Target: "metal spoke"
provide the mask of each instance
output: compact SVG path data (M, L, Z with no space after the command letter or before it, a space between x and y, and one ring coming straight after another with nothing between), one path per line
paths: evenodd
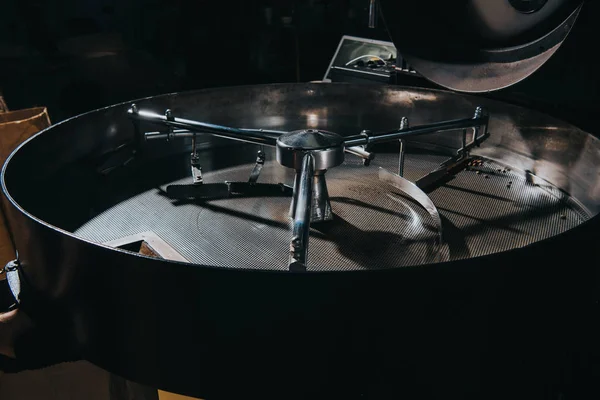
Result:
M488 122L487 115L476 118L469 118L446 121L423 125L415 126L411 128L403 129L398 129L393 131L380 133L363 133L356 135L345 137L344 142L345 146L352 146L372 144L383 143L402 139L406 138L434 133L447 130L463 129L482 126L486 126Z
M306 153L303 158L302 163L302 167L297 176L298 183L295 184L294 203L292 237L290 247L289 267L290 271L305 271L306 267L309 237L311 213L312 193L312 183L314 172L314 159L311 153Z
M172 128L177 128L198 133L209 133L215 136L241 141L271 146L275 146L278 137L287 132L256 129L245 129L235 128L180 118L174 118L169 110L163 115L149 111L136 109L132 106L128 111L129 115L133 118L142 121L162 124ZM174 131L168 133L163 137L168 139L176 135L187 134L182 132L178 134ZM149 137L158 138L162 136L153 133Z

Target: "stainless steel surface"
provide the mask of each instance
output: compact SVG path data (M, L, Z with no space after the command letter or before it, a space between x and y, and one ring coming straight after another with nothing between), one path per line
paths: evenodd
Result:
M429 264L438 261L454 261L493 254L532 244L569 230L589 218L589 214L579 210L576 200L561 195L559 190L520 171L497 162L484 159L483 165L459 170L451 180L428 194L442 216L446 241L440 254L437 244L438 231L427 211L418 203L379 179L379 167L392 171L397 167L397 152L380 153L370 167L363 167L361 159L349 158L343 164L326 172L327 188L334 217L325 223L311 223L309 259L306 272L390 269ZM157 189L152 188L117 204L90 219L75 231L78 236L97 242L103 242L138 232L151 230L168 242L194 264L215 266L228 269L253 269L287 271L291 232L289 212L291 189L287 195L264 192L255 196L243 195L202 200L183 202L164 196L162 186ZM440 166L448 157L410 147L406 153L405 178L413 182ZM225 180L245 180L253 165L253 160L249 159L247 164L214 169L205 169L203 188ZM273 160L272 151L267 150L267 160L259 181L275 186L277 182L293 183L294 174ZM167 192L179 182L190 182L187 176L177 181L167 183ZM228 149L224 148L213 155L227 158ZM201 156L208 160L213 150L205 150ZM313 192L317 189L313 177Z
M297 189L294 193L294 209L292 231L292 238L290 244L289 271L306 271L311 215L311 206L313 199L313 192L314 160L311 153L306 153L303 158L302 167L299 172Z
M495 101L441 91L398 87L316 83L312 84L288 84L215 89L160 97L137 101L140 106L154 110L170 107L196 120L204 120L214 123L264 127L271 130L289 131L304 129L309 122L323 129L347 136L364 127L377 131L391 130L400 125L401 116L406 116L413 125L422 125L470 114L479 105L490 112L489 131L495 133L483 147L472 149L472 154L503 161L521 170L528 170L575 197L594 213L598 211L600 181L594 165L600 165L597 139L576 127L546 115ZM34 186L40 177L46 177L56 173L61 164L74 162L82 157L94 159L120 146L122 142L134 138L134 130L125 114L130 104L126 103L87 117L78 117L56 125L50 130L32 139L22 153L27 155L35 150L38 159L56 159L62 162L48 163L42 171L29 164L23 165L18 157L12 162L29 172L22 185ZM408 139L408 144L429 145L431 149L453 155L461 145L460 132L445 132ZM160 157L167 150L162 144L151 141L147 157ZM200 134L198 146L220 146L224 143ZM182 142L178 148L174 141L172 152L185 152L190 146ZM86 125L75 132L74 126L80 122ZM206 160L206 168L215 161Z

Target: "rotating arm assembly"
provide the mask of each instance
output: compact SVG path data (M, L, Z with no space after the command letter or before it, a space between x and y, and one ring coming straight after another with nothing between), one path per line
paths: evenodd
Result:
M145 134L145 139L154 138L161 138L170 140L179 137L191 137L198 133L208 133L215 136L257 144L274 146L278 137L285 132L279 131L273 131L258 129L242 129L223 126L185 119L173 117L171 110L166 110L165 114L161 115L150 111L140 110L134 105L127 111L131 117L138 120L165 125L169 128L168 132L162 134ZM179 131L175 132L175 128L179 128Z
M405 117L399 129L386 132L374 133L363 131L359 135L344 136L322 130L310 129L289 132L273 130L235 128L175 117L169 109L163 115L145 110L139 110L135 104L127 111L136 126L137 143L160 139L169 141L179 138L192 138L191 166L193 185L169 185L166 193L173 198L192 198L196 200L206 200L239 196L257 196L292 195L290 214L292 222L292 232L288 268L293 271L306 271L310 224L332 220L333 216L325 178L326 171L343 163L346 152L360 157L367 166L375 155L366 149L368 145L400 141L399 174L379 173L380 178L394 186L412 197L419 191L417 202L427 209L441 229L441 224L435 206L428 199L419 181L412 183L403 178L405 144L403 139L449 130L463 130L463 143L456 156L443 163L440 168L422 179L430 183L443 175L451 174L456 167L468 159L469 149L480 145L489 135L486 129L490 118L478 107L473 117L410 127ZM209 134L218 137L260 145L255 165L247 182L203 183L199 158L196 147L196 134ZM261 146L275 147L277 160L282 166L295 169L296 173L293 189L283 184L256 183L265 162L265 154ZM139 127L141 122L162 125L167 130L142 133ZM473 134L470 143L466 139L466 130L473 128Z

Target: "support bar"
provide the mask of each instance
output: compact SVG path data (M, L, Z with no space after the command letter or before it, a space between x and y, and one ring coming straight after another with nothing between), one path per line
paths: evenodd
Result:
M256 129L242 129L212 124L181 118L174 118L168 109L164 116L150 111L140 110L132 106L128 111L130 117L140 121L162 124L172 128L177 128L198 133L209 133L219 137L270 146L275 146L277 138L282 134L287 132ZM174 131L169 134L165 134L164 138L174 137L176 132ZM157 135L151 135L156 137Z
M303 157L302 166L299 177L299 182L295 185L293 223L291 244L290 245L289 271L305 271L306 267L309 237L310 227L312 195L312 184L314 172L314 158L310 153L306 153Z
M371 161L375 158L375 154L367 151L361 146L353 146L351 147L345 147L345 152L356 155L357 156L363 158L363 160L367 161Z
M210 133L208 132L193 132L189 130L183 129L176 129L169 133L157 131L144 133L145 140L166 140L174 138L192 138L198 133ZM364 159L366 161L370 161L375 158L375 154L367 151L361 146L355 146L351 147L346 147L345 150L346 152L357 156Z
M346 137L344 142L345 146L352 146L374 144L388 142L411 137L434 133L440 131L469 128L483 126L488 124L489 117L486 115L478 118L468 118L441 122L417 126L411 128L394 130L389 132L379 133L375 133L355 135Z

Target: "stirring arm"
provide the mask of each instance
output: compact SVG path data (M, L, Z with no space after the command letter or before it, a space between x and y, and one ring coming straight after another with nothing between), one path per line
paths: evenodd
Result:
M150 135L145 134L146 138L161 138L168 139L183 136L192 136L191 132L202 133L209 133L215 136L262 145L275 146L277 138L285 132L259 129L242 129L206 123L187 119L173 117L169 109L164 115L131 107L128 111L129 116L134 119L151 123L162 124L172 129L169 132L162 135L154 133ZM175 131L176 128L181 131Z
M374 133L368 133L364 132L360 134L346 137L344 143L347 147L371 144L384 143L415 136L430 134L441 131L487 126L489 119L488 115L483 115L479 117L460 119L416 126L404 129L399 129L388 132Z

